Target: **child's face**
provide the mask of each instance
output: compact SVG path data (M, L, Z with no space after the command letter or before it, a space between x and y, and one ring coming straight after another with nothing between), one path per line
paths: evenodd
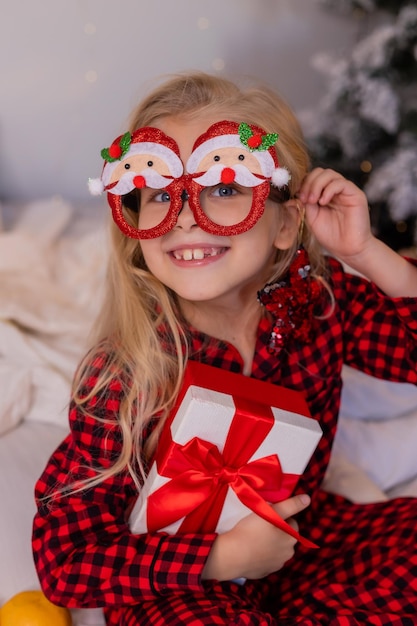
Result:
M241 234L227 237L211 234L201 229L196 222L192 212L186 200L174 228L164 235L153 239L142 240L140 244L149 270L164 284L173 290L183 300L194 302L209 302L227 306L228 303L237 304L246 298L253 300L254 294L263 287L271 268L276 247L285 248L290 246L296 236L296 231L282 226L279 205L267 199L264 213L252 228ZM220 120L212 117L203 117L196 120L186 122L176 118L165 118L154 125L174 139L179 146L182 162L186 163L196 139L212 124Z

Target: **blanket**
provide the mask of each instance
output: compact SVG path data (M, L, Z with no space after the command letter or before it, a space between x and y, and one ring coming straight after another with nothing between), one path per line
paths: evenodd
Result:
M87 338L99 305L105 270L106 244L104 221L95 215L81 215L74 228L74 209L59 197L27 205L12 222L12 228L0 232L0 375L2 390L0 397L0 434L16 427L22 419L67 424L66 409L71 381L75 368L85 349Z

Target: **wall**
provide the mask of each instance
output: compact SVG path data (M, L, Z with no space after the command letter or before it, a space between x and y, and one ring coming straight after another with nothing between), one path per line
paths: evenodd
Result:
M163 74L188 69L200 69L227 75L240 74L256 75L277 87L296 109L313 105L321 95L324 79L311 68L311 56L323 50L332 50L338 56L350 48L355 36L355 23L319 10L315 0L105 0L1 0L0 43L0 199L23 200L60 194L65 198L76 201L88 198L86 180L99 174L102 166L98 151L125 129L129 113L140 97Z

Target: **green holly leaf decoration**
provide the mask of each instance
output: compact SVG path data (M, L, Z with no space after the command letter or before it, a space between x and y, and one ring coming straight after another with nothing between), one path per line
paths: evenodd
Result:
M277 142L278 138L278 134L276 133L268 133L262 137L262 143L258 150L267 150L271 147Z
M103 148L100 153L102 158L106 161L109 162L113 161L114 159L111 158L109 152L108 148Z
M105 148L101 150L101 156L105 161L110 163L122 159L129 149L131 144L131 132L126 132L121 138L119 144L113 144L109 148Z
M122 149L122 157L129 150L131 143L131 134L130 132L126 132L122 137L120 141L120 146Z
M248 140L253 134L253 133L248 124L242 122L239 126L238 130L240 138L242 144L248 147Z
M278 139L278 133L270 133L263 135L255 135L248 124L244 123L240 123L238 130L240 139L242 144L250 151L265 151L275 144Z

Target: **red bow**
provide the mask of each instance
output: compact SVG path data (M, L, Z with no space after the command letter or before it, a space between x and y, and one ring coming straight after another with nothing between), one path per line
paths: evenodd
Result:
M158 466L158 474L172 479L147 497L147 522L149 531L154 532L184 518L177 532L213 532L217 525L228 490L232 489L243 504L263 518L289 534L308 547L317 547L313 543L304 538L276 513L268 501L277 502L290 496L298 480L298 475L283 473L277 454L249 461L274 424L274 417L267 406L256 403L256 418L253 403L239 399L235 415L232 421L222 455L216 445L194 436L185 446L173 442L168 458Z

